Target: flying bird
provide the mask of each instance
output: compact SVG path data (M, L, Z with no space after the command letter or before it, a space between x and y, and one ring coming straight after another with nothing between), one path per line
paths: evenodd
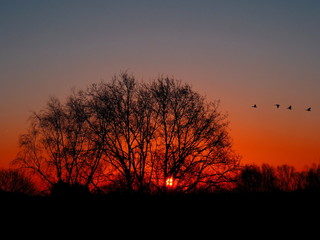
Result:
M307 111L311 111L311 107L310 107L305 110Z
M255 104L251 107L256 108L257 108L257 105Z
M275 104L275 105L278 109L280 106L280 104Z
M292 106L291 105L286 109L291 110L292 110Z

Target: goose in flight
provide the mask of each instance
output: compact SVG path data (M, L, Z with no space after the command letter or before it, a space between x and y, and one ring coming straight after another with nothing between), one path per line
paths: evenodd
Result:
M291 105L286 109L291 110L292 110L292 106Z
M257 105L255 104L251 107L256 108L257 108Z
M278 109L280 106L280 104L275 104L275 105Z
M311 111L311 107L310 107L305 110L307 111Z

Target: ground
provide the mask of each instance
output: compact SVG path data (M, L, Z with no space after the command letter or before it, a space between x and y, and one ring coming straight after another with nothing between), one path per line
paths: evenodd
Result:
M180 233L186 236L196 233L200 236L204 234L218 234L225 236L268 234L277 230L277 234L283 231L304 231L307 235L306 226L309 230L317 230L319 222L318 218L320 211L320 195L313 193L259 193L251 194L230 193L226 194L178 195L156 196L126 195L103 196L83 199L53 199L49 197L32 197L12 195L1 196L1 203L3 207L1 219L5 219L15 227L32 225L31 231L46 229L56 233L64 231L79 234L89 231L93 234L101 231L108 235L115 231L122 236L136 235L149 233L151 239L164 234Z

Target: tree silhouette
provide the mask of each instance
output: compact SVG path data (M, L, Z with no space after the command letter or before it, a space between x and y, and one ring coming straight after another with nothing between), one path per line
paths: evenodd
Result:
M277 167L277 183L280 190L287 192L294 191L298 189L299 185L299 176L294 167L287 165L282 165Z
M320 165L317 165L313 164L313 166L306 172L305 179L305 189L308 191L315 192L319 192L320 190Z
M30 120L31 124L28 133L21 135L20 140L20 151L17 159L13 162L19 165L23 168L31 170L36 173L50 188L56 183L61 182L74 186L81 184L85 186L94 185L94 181L100 169L100 160L99 149L94 141L87 135L91 135L84 117L83 119L76 103L71 97L64 106L57 98L50 98L45 109L37 113L33 113Z
M285 165L274 167L267 164L262 164L261 166L255 165L247 165L243 166L238 176L237 184L237 190L245 192L299 192L306 191L313 192L320 192L320 167L315 164L306 171L297 172L293 166Z
M235 171L238 165L238 160L233 153L231 149L231 144L226 129L227 124L226 117L218 111L218 102L207 103L204 98L197 93L193 91L189 85L167 78L161 78L151 84L150 90L155 101L154 107L158 118L158 125L156 131L158 144L155 152L162 161L157 161L157 168L161 170L156 172L160 175L159 179L165 179L172 178L177 180L176 186L182 190L187 191L193 190L199 187L207 189L218 185L224 182L230 182L230 177L229 172Z
M289 179L289 175L288 177L286 172L288 169L286 166L282 167L275 168L267 164L262 164L262 166L260 167L256 165L247 165L243 167L239 175L238 183L238 190L246 192L277 192L281 190L285 191L288 189L285 181Z
M12 193L16 193L23 194L32 195L36 193L36 189L34 185L28 177L20 171L15 169L3 169L1 170L0 171L0 191Z
M268 164L262 164L261 169L261 173L262 177L261 182L261 190L265 192L273 192L278 191L278 179L276 175L276 169Z
M219 112L219 102L207 102L205 98L192 90L190 86L174 79L160 77L156 80L149 83L139 83L131 76L126 73L114 77L111 82L103 82L89 86L86 90L74 91L64 104L55 98L51 98L43 110L33 114L28 133L20 136L20 152L15 162L22 167L33 170L47 183L52 186L65 186L64 182L72 187L81 185L91 188L97 188L105 184L118 183L128 192L139 191L144 192L163 191L167 189L166 182L169 177L172 181L171 188L181 191L189 192L199 189L214 189L220 185L233 180L233 174L239 167L239 158L233 151L227 129L228 123L225 115Z
M237 182L239 190L245 192L257 192L261 191L262 174L259 167L255 165L247 165L242 168Z

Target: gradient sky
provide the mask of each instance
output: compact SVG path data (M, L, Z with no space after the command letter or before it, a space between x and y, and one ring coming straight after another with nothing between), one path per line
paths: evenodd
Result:
M125 70L146 81L153 79L162 74L172 76L191 84L196 91L207 96L209 100L221 99L221 111L229 113L230 130L235 150L243 157L242 163L267 163L272 165L289 164L301 169L314 163L320 163L320 30L320 0L270 0L266 1L252 0L158 0L115 1L49 0L0 0L0 167L7 167L9 162L16 156L19 135L25 132L31 112L40 110L45 104L49 96L56 96L62 99L69 95L72 88L83 88L89 84L103 80L109 80L113 75ZM275 103L283 104L279 110L274 107ZM284 109L289 105L294 106L292 111ZM257 110L250 107L254 104L258 104ZM308 107L312 107L311 113L304 110Z

